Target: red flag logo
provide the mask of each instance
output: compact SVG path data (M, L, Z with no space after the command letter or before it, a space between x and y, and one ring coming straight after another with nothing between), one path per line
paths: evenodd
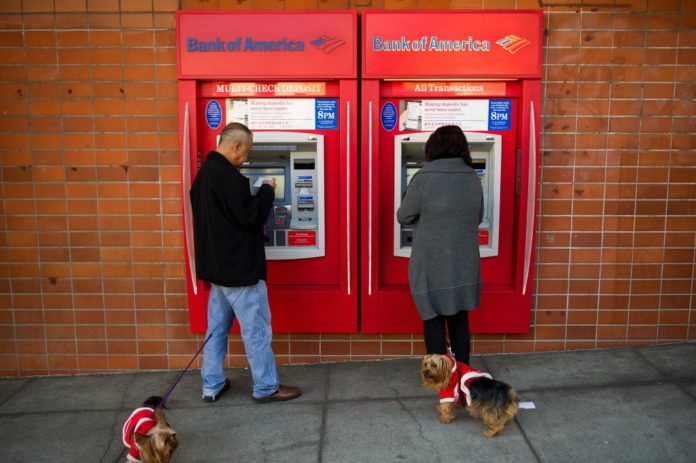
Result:
M495 42L510 53L513 54L530 44L532 44L530 40L514 35L509 35Z

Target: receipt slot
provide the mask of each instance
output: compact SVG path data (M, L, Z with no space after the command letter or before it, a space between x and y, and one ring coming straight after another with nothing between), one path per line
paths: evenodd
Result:
M276 185L274 202L263 228L267 266L267 283L274 333L355 333L358 328L358 273L357 70L357 11L177 11L178 88L182 177L181 197L184 215L184 245L189 327L192 332L206 332L209 284L197 279L189 196L190 184L208 153L216 148L221 131L230 122L244 123L253 133L253 147L239 172L249 179L250 194L255 194L265 178L274 178Z
M540 103L543 11L539 10L395 11L364 10L362 14L361 155L361 323L362 331L373 333L420 333L423 327L409 290L408 269L413 233L413 227L398 224L395 215L408 182L424 163L424 145L430 134L442 125L458 125L466 133L474 165L482 184L484 197L483 220L479 228L479 239L483 288L480 307L470 313L470 328L473 333L525 333L529 331L532 301Z
M501 158L502 154L500 135L471 132L465 132L474 167L482 184L484 200L482 222L479 226L479 236L480 254L481 258L498 256L500 217ZM407 134L395 136L394 157L395 162L394 169L394 209L398 210L405 190L413 175L422 168L425 162L424 145L432 132ZM401 225L394 219L394 255L401 257L410 257L413 231L413 227L409 225Z
M319 135L285 132L261 132L255 135L253 147L248 159L240 169L241 173L249 178L251 194L255 194L265 178L273 178L276 182L275 197L272 209L264 226L265 247L267 260L304 259L325 256L324 193L324 137Z

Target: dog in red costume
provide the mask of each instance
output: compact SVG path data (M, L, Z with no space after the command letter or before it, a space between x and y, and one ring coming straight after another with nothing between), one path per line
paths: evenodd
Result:
M482 434L487 437L492 437L498 435L507 423L517 415L519 401L517 392L506 383L492 379L490 374L476 370L448 355L431 354L423 357L421 364L421 375L424 386L438 391L440 395L440 402L436 407L440 415L440 421L446 424L451 423L455 417L455 404L465 406L471 416L482 420L490 428Z
M123 443L129 450L126 461L137 463L169 463L178 444L175 432L166 421L164 408L158 406L163 398L157 396L152 396L145 401L140 408L134 410L123 426L122 435Z

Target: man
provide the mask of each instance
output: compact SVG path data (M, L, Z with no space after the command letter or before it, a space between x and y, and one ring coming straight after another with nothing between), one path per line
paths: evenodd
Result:
M266 286L266 266L264 246L263 227L274 201L275 179L265 180L255 196L251 196L249 180L240 173L239 168L247 159L253 144L253 135L244 124L230 123L221 131L218 147L210 152L196 176L191 189L191 202L193 211L196 261L196 270L199 278L211 284L208 306L208 327L206 336L213 335L205 346L202 372L204 402L215 402L231 386L222 367L228 347L228 334L236 316L240 325L242 338L253 379L253 400L259 404L294 399L302 393L299 388L280 385L271 344L271 318Z

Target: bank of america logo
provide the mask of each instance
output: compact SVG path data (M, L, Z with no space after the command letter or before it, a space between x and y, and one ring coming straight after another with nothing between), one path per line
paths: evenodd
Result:
M513 54L530 44L532 44L530 40L514 35L509 35L495 42L510 53Z
M345 44L343 40L325 35L323 35L309 42L323 52L328 54L332 52L336 49Z

